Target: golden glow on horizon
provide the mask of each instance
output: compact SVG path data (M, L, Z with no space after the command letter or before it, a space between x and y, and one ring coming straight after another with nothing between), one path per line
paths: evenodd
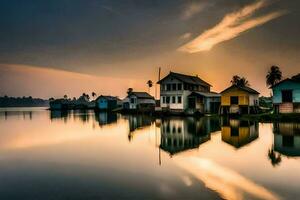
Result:
M265 0L260 0L232 13L228 14L223 18L221 22L212 28L202 33L202 34L186 44L180 47L178 50L183 52L194 53L202 51L208 51L212 49L216 45L220 43L234 38L238 36L242 33L253 28L261 25L266 23L287 13L286 11L277 11L267 14L263 16L252 19L247 19L250 17L258 10L268 5L269 1Z

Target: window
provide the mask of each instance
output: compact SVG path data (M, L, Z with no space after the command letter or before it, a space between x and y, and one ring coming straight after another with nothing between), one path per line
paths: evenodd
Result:
M172 90L175 91L176 91L176 87L177 85L178 84L174 83L172 85Z
M162 101L165 105L166 101L166 97L164 95L162 98Z
M188 90L188 84L184 84L184 90Z
M182 131L181 127L178 127L177 132L179 133L183 132Z
M181 96L178 96L177 99L177 103L181 104L182 103L182 99Z
M174 96L172 96L172 103L176 103L176 97Z
M171 89L171 84L167 84L167 91L170 91Z
M292 90L283 90L282 93L282 102L293 102L293 95Z
M135 103L135 99L133 98L131 98L130 101L130 103L133 103L131 104Z
M183 84L179 83L177 85L177 90L182 90L182 85Z
M230 99L230 104L233 105L238 105L238 96L231 96Z
M166 98L166 103L169 104L170 102L170 97L168 95Z

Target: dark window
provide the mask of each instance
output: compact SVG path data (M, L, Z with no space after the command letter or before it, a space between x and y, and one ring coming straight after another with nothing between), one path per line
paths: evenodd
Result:
M172 96L172 103L176 103L176 97L174 96Z
M231 136L239 136L239 128L237 127L238 128L231 127Z
M282 136L282 143L283 147L293 147L294 145L294 137L292 136Z
M167 124L166 131L168 133L170 133L170 124Z
M177 90L182 90L182 84L180 83L178 83L177 88Z
M230 100L231 105L238 105L238 96L232 96L231 95Z
M293 101L293 97L292 90L283 90L282 93L282 102L292 102Z
M172 131L174 133L176 133L176 128L177 127L173 126Z
M135 99L133 98L131 98L130 101L131 103L135 103Z
M166 97L164 95L162 98L163 103L166 103Z
M170 102L170 97L168 95L166 98L166 103L169 104Z
M178 84L175 83L173 84L172 85L172 90L175 91L176 91L176 85Z
M170 91L171 89L171 84L167 84L167 91Z
M182 132L181 126L180 128L179 126L177 132L180 133Z
M188 90L188 84L184 84L184 90Z
M179 96L177 97L177 101L180 105L182 103L182 99L181 96Z

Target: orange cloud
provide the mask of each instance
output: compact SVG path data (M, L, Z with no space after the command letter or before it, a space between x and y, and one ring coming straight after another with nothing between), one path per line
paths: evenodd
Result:
M286 11L277 11L258 17L252 19L248 17L250 17L258 10L268 5L270 1L264 0L260 0L241 9L232 13L226 15L219 24L210 29L205 31L193 40L182 46L178 50L183 52L194 53L202 51L208 51L212 49L216 45L222 42L227 41L234 38L238 36L242 33L248 30L266 23L283 15L287 13Z

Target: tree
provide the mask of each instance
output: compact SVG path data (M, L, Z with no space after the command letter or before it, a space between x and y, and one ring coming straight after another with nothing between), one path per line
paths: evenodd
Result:
M95 92L94 92L92 92L92 96L94 100L97 95Z
M234 85L241 87L250 86L249 82L245 77L241 77L237 75L236 75L232 77L231 84Z
M267 86L272 87L276 84L281 81L282 77L282 73L279 67L277 66L271 66L271 67L266 76L266 82Z
M128 95L133 92L133 88L129 88L128 87L127 92Z
M150 94L150 89L153 85L153 82L150 80L148 80L147 83L149 91Z
M280 154L276 154L274 150L273 149L269 149L268 153L268 157L271 162L272 166L274 167L280 164L281 160L281 156Z
M52 96L50 99L49 97L49 101L53 101L54 99Z
M69 98L68 97L65 93L64 98L65 99Z

